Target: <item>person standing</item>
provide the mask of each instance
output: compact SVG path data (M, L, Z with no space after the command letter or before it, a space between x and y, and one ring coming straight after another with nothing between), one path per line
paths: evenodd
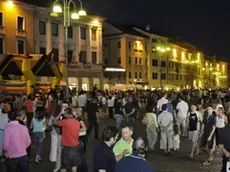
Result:
M71 109L67 108L66 109L62 109L62 111L55 119L55 124L56 124L60 127L62 127L62 137L61 144L62 148L61 157L61 172L65 172L68 171L66 170L71 168L72 170L72 172L77 172L77 168L79 164L80 157L79 156L79 141L80 125L79 120L78 122L72 114Z
M136 113L135 105L133 103L133 98L130 96L128 99L128 101L124 106L123 112L126 118L127 123L129 123L134 128L135 125Z
M134 172L155 172L154 168L150 165L150 163L146 161L145 157L146 151L146 146L144 141L142 138L138 138L133 142L132 149L132 154L121 159L117 164L116 168L116 172L129 172L127 171Z
M215 112L217 112L216 121L216 128L215 132L216 144L218 147L219 143L219 137L223 128L224 128L227 123L228 125L228 120L224 113L224 109L222 107L218 107L220 108Z
M121 136L122 136L120 140L114 145L113 150L114 153L117 161L119 161L124 157L128 155L132 154L132 149L133 141L132 137L133 131L132 127L128 124L124 123L123 125L122 123L121 130Z
M155 149L155 145L157 141L158 135L158 125L157 118L156 114L152 112L152 106L148 106L150 107L147 107L147 112L144 117L142 122L145 126L146 124L146 131L148 143L148 149L153 151Z
M120 126L122 122L123 118L123 112L122 99L121 98L119 99L115 99L115 103L114 108L115 115L116 125L117 129L120 129Z
M94 126L94 135L95 140L99 140L99 120L98 113L99 111L97 101L94 97L92 101L93 102L90 102L87 106L86 110L88 118L89 125L87 131L87 135L89 136Z
M118 131L116 127L113 127L109 126L104 129L102 133L102 140L96 147L93 154L93 172L102 172L100 171L109 172L115 172L116 165L116 161L115 156L113 152L111 147L114 145L117 139L118 135Z
M163 104L167 104L168 103L167 94L163 94L165 95L160 99L157 101L157 114L159 114L163 111L162 108Z
M195 155L197 155L199 154L198 140L199 140L201 125L202 119L203 121L201 114L196 110L196 106L194 105L192 105L191 108L191 110L189 114L188 115L188 126L189 136L189 140L193 141L192 142L192 149L191 153L189 157L192 158L194 157L194 153L196 149L196 151Z
M35 161L38 165L42 159L41 158L41 154L43 142L45 134L45 132L44 132L46 127L45 120L46 122L45 115L45 108L43 107L38 107L35 112L35 116L32 120L31 127L33 135L34 142L36 145L36 156Z
M223 154L222 163L222 168L221 172L227 172L227 162L229 162L230 164L229 160L230 162L230 139L229 135L230 131L230 115L227 116L228 122L228 123L222 130L220 134L219 142L220 146L220 149Z
M186 125L186 119L188 112L189 108L187 102L185 102L183 98L181 96L177 99L179 99L179 101L176 107L177 113L176 122L179 127L180 130L180 126L182 127L182 131L180 131L180 134L183 136L187 136Z
M113 114L114 102L115 102L113 98L112 97L111 95L107 101L109 114L109 118L112 119L113 119Z
M28 172L28 163L27 148L30 146L31 142L27 127L22 125L17 121L17 117L15 113L9 112L8 115L10 121L4 131L4 137L3 148L6 152L7 158L8 156L7 162L7 166L10 172L17 172L17 170L20 170L20 172Z
M33 108L34 106L33 97L31 93L30 96L29 94L25 103L26 111L26 115L28 123L29 128L31 126L31 122L34 116L34 109Z
M160 127L161 135L160 148L164 150L165 152L165 154L170 154L170 150L173 148L173 115L167 111L167 104L163 104L161 108L162 108L162 111L158 117L158 123Z
M208 160L207 160L202 164L206 165L210 165L212 160L213 160L215 146L214 139L215 132L216 126L216 117L215 117L213 109L211 105L210 104L207 108L207 110L204 115L203 120L203 122L201 132L201 142L200 146L203 151L208 155ZM206 149L206 144L209 147L207 148Z

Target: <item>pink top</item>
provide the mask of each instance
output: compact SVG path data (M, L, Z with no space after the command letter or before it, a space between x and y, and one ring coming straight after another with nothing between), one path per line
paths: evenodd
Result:
M7 151L7 156L10 158L16 158L21 157L27 155L27 151L26 150L29 146L31 144L31 140L29 135L27 127L20 124L19 123L18 121L12 121L11 123L10 121L4 131L4 136L3 149Z

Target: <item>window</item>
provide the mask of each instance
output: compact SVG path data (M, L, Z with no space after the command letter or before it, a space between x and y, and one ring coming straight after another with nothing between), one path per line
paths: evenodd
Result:
M97 35L96 36L97 30L95 29L90 30L92 31L92 40L95 41L96 41Z
M139 73L135 72L135 78L138 78L138 74Z
M133 63L132 62L132 57L129 57L129 64Z
M73 50L68 50L67 55L68 61L69 62L67 63L72 62L73 56Z
M58 24L56 23L52 23L52 36L58 36Z
M92 52L92 62L93 64L97 64L97 52Z
M166 61L161 61L161 67L166 67Z
M176 74L176 80L179 80L179 76L180 75Z
M17 44L18 50L18 54L24 54L25 50L24 52L24 41L22 40L18 40L18 46Z
M59 62L59 49L55 48L52 49L54 55L54 59L52 59L56 62Z
M25 29L24 26L24 17L18 16L17 19L17 29L23 31Z
M137 57L135 57L135 63L136 65L138 60Z
M84 64L86 64L87 60L86 59L86 51L81 51L80 54L79 61Z
M147 67L147 59L145 59L145 64Z
M180 80L182 80L182 75L180 75Z
M154 59L152 59L152 66L158 66L158 60Z
M46 33L46 22L44 21L39 21L39 33L43 35L47 34Z
M158 80L158 73L152 73L152 79L156 80L157 78Z
M46 48L44 47L40 47L40 54L46 54Z
M129 73L129 78L132 78L132 74L130 70Z
M142 58L139 59L139 63L141 66L142 62Z
M4 52L4 42L3 38L0 38L0 54L3 54Z
M73 38L73 28L74 27L70 26L68 28L68 38Z
M122 42L118 41L118 48L121 48L121 43Z
M161 73L161 79L164 80L166 79L166 74L165 73Z
M131 49L131 42L129 40L128 44L128 48Z
M139 72L139 78L142 78L142 74L143 73Z
M106 57L104 60L104 64L108 64L108 59Z
M0 12L0 26L3 26L3 14L4 13Z
M119 57L118 60L118 64L121 64L121 57Z
M104 42L104 47L107 47L108 45L108 43L106 42Z
M82 27L81 26L80 32L81 30L81 39L85 40L86 38L86 28Z
M147 73L145 73L145 76L147 76Z

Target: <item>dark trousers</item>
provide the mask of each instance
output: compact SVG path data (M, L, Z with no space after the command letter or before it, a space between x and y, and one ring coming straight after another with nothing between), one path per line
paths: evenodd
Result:
M24 156L16 158L11 158L7 159L7 163L6 161L7 167L7 172L28 172L28 159L27 155Z
M99 130L99 123L97 122L89 122L89 125L87 131L87 135L89 136L94 126L94 133L95 131L94 135L95 133L95 138L98 138Z
M33 117L33 112L26 112L27 122L28 128L30 129L31 124Z
M85 153L86 151L86 146L87 140L87 136L86 135L84 136L79 136L79 140L82 142L82 146Z
M113 107L108 107L109 113L109 118L112 119L113 119Z
M227 166L227 163L229 160L230 159L224 156L222 158L222 168L221 172L227 172L227 168L226 170Z

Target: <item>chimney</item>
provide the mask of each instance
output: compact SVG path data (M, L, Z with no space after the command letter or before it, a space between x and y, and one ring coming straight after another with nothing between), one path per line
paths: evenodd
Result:
M146 31L150 31L150 24L149 24L147 25L146 26Z

